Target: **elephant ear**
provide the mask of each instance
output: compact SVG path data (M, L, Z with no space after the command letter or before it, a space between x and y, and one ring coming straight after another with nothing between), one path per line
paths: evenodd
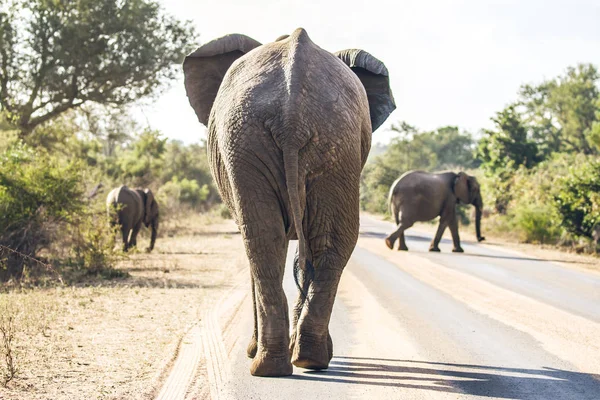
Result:
M454 193L460 202L464 204L469 204L469 194L468 179L468 175L463 172L459 172L456 177L454 183Z
M152 213L152 204L155 202L153 194L150 189L144 189L145 199L145 209L144 222L146 226L148 226L153 218Z
M207 125L211 109L225 74L235 60L262 44L247 36L239 34L230 34L204 44L185 58L183 65L185 89L191 105L201 123Z
M478 197L480 198L480 187L478 182L476 178L472 176L469 176L468 179L469 200L469 204L474 204Z
M385 122L387 118L396 107L392 92L389 83L389 73L383 62L382 62L364 50L356 49L349 49L333 53L342 61L351 68L361 81L366 91L369 104L372 129L374 131Z

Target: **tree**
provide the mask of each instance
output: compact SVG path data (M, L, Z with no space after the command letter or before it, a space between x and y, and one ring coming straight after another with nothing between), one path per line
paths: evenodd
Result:
M174 77L187 47L195 42L195 33L188 23L183 23L164 13L157 2L152 0L83 0L79 1L41 0L0 0L0 108L19 130L22 138L27 138L36 127L68 110L77 108L90 102L108 105L123 105L157 92L165 82Z
M138 135L131 145L129 149L122 154L119 160L121 178L128 180L133 179L135 185L142 186L147 186L155 180L159 176L163 166L163 156L165 152L167 139L162 137L161 133L158 131L147 129Z
M598 86L600 75L596 67L591 64L580 64L575 67L569 67L564 76L560 76L555 79L545 81L538 85L525 85L521 86L519 104L524 107L523 117L525 124L531 132L531 137L538 145L541 152L546 159L552 152L569 152L589 154L600 154L600 90Z
M489 171L493 173L502 170L513 170L522 165L529 169L540 161L536 143L529 138L527 129L522 120L521 116L518 112L515 103L507 107L503 110L497 113L496 117L491 119L497 127L493 130L485 130L484 135L479 142L477 150L477 156L482 162L482 166Z

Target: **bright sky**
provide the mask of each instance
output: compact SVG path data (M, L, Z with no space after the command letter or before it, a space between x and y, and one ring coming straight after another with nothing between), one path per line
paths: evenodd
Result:
M182 19L192 19L203 43L229 33L243 33L263 43L272 41L280 35L289 33L302 26L317 45L332 52L348 48L362 48L383 61L388 67L397 109L374 135L374 142L387 142L393 134L386 131L392 123L403 120L425 131L446 125L456 125L473 133L491 126L490 117L516 98L517 90L522 83L533 83L562 74L567 66L589 61L600 67L600 0L387 0L371 1L349 0L303 0L299 1L253 0L162 0L167 11ZM190 107L180 78L165 94L136 114L141 122L161 131L168 137L190 143L205 137L205 130Z

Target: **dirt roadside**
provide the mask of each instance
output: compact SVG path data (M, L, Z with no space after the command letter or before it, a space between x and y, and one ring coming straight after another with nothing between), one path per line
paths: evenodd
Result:
M231 278L246 266L246 257L241 238L233 221L215 220L196 217L163 226L164 237L158 238L155 250L150 254L136 253L117 267L130 273L130 278L108 281L100 281L84 287L63 287L4 293L0 294L3 306L18 306L21 310L20 324L15 339L15 360L20 374L5 388L0 388L0 399L146 399L155 396L172 364L182 337L231 286Z

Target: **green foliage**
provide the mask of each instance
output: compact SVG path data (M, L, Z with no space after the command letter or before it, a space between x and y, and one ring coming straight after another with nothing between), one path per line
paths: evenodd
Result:
M160 178L160 182L165 183L170 181L174 178L181 180L185 179L194 180L201 186L208 185L213 192L215 188L211 186L213 182L208 161L207 150L205 144L191 144L186 146L181 141L172 140L167 143L164 155L164 161Z
M75 161L65 163L52 156L35 151L25 145L17 145L0 154L0 235L0 244L29 257L35 257L40 250L49 244L52 227L56 224L70 221L72 215L78 213L82 208L81 162ZM0 274L0 278L7 279L12 276L20 277L26 260L14 252L7 256L7 269Z
M18 143L0 154L0 241L5 267L0 273L0 279L5 281L11 278L21 279L25 267L36 268L44 263L34 261L41 250L46 249L46 254L53 255L57 244L61 243L68 253L66 258L75 259L80 267L95 271L110 267L112 260L112 233L102 227L108 227L104 211L92 211L84 196L85 166L80 160L64 161L57 157Z
M562 220L562 225L571 233L575 235L591 238L595 226L600 224L600 160L596 159L579 165L574 165L569 168L567 174L559 179L557 183L558 191L554 196L555 203Z
M72 222L66 226L67 235L59 240L60 246L67 249L66 262L77 270L82 270L87 274L114 274L113 265L117 257L115 249L115 240L117 233L117 229L110 226L104 203L104 201L98 201L95 205L90 204L81 212L73 216Z
M168 208L174 208L181 204L185 204L195 208L197 206L202 202L206 201L210 191L207 184L200 186L195 179L189 180L185 178L181 180L174 176L170 181L163 185L158 192L158 196L162 204L168 205Z
M163 154L165 153L166 139L161 136L160 132L151 130L145 130L138 135L127 150L122 152L118 161L118 176L126 181L134 182L134 186L147 186L156 179L160 175L163 165Z
M527 243L555 243L560 237L562 231L555 216L555 212L549 204L526 204L519 207L515 207L514 211L511 215L514 225L520 237L520 240Z
M163 12L158 2L150 0L119 1L115 0L50 1L42 0L8 0L0 3L0 96L0 105L25 138L39 125L54 118L64 112L90 102L114 105L127 104L157 92L167 80L173 79L190 44L195 42L195 34L189 23L183 23Z
M529 137L520 115L517 111L515 105L511 105L497 113L496 118L492 118L496 126L495 130L485 130L484 135L479 142L477 149L478 158L482 161L482 167L493 173L502 173L507 170L511 170L523 166L530 168L540 161L537 146Z
M564 75L545 81L538 85L525 85L521 86L519 103L524 108L523 117L532 139L537 143L542 155L547 158L551 153L559 152L593 154L600 154L600 91L599 87L600 75L596 67L590 64L580 64L575 67L569 67Z

